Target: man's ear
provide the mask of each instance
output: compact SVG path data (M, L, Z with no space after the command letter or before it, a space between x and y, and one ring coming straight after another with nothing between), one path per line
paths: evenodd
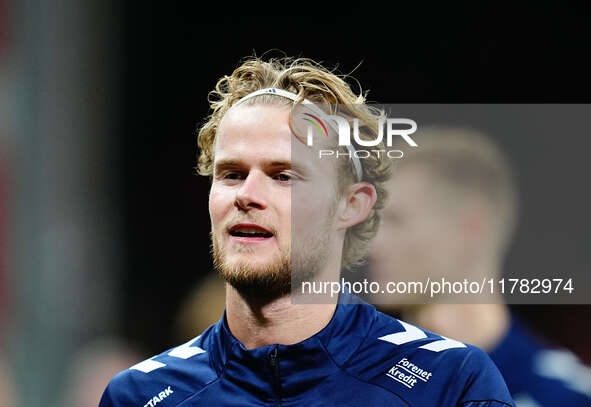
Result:
M374 185L366 182L359 182L348 187L343 196L339 205L339 211L337 214L337 229L341 230L349 228L364 221L367 218L377 199L377 193Z

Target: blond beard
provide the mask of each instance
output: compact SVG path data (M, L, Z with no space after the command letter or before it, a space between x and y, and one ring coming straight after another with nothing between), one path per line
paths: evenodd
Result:
M329 215L319 231L314 232L304 238L299 238L291 242L294 246L293 251L289 248L280 250L278 254L266 264L253 264L246 261L230 264L220 246L215 234L211 232L213 263L214 267L222 277L228 283L244 296L262 301L269 301L290 294L292 287L298 287L301 282L312 280L325 267L328 257L327 252L330 248L331 238L330 229L333 219ZM244 252L253 251L248 247L244 247ZM303 242L298 244L294 242Z

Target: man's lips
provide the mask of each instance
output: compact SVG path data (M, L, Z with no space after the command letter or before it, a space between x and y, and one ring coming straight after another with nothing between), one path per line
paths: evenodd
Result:
M273 237L273 233L261 226L256 224L250 223L239 223L229 228L229 234L233 237L242 240L246 239L247 241L260 240L265 240Z

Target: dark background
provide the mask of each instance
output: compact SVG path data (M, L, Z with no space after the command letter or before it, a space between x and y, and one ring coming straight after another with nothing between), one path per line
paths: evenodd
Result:
M485 6L475 3L465 7L399 4L388 8L368 3L351 7L344 3L330 7L295 5L291 8L312 9L308 15L296 15L293 10L272 9L275 15L227 16L228 3L215 10L206 10L203 5L141 3L125 5L122 21L123 70L121 76L122 105L120 175L118 183L127 273L120 276L123 294L116 329L151 355L176 344L172 336L173 317L190 288L212 270L209 252L208 180L195 175L196 153L196 128L208 113L207 94L222 75L231 73L243 57L277 48L289 56L309 57L347 74L353 71L372 101L383 103L435 102L460 103L577 103L590 102L588 22L591 14L589 4L563 3L559 6ZM588 208L590 201L586 180L586 153L591 142L583 135L558 134L555 138L519 140L497 137L517 167L522 198L522 216L514 246L507 261L507 269L554 267L589 268ZM590 306L514 306L528 324L558 344L568 346L590 363L589 328ZM249 11L266 8L258 3L241 3Z

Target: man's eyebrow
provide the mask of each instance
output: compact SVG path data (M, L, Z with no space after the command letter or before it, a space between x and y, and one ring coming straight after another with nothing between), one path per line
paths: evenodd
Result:
M274 168L278 167L283 168L291 168L293 164L292 163L291 161L281 160L271 160L273 161L268 161L264 162L263 166L268 167Z
M266 169L292 169L296 171L302 173L306 173L310 171L304 166L298 163L295 163L289 160L269 160L263 162L261 166ZM227 168L242 168L247 166L247 164L240 160L232 159L221 159L215 163L215 170L219 170Z
M214 164L215 169L226 168L230 167L231 168L239 167L244 166L244 162L243 164L240 160L228 159L223 159L215 162L215 166Z
M272 160L267 162L262 165L269 169L291 169L303 175L307 174L310 169L300 163L289 160Z

